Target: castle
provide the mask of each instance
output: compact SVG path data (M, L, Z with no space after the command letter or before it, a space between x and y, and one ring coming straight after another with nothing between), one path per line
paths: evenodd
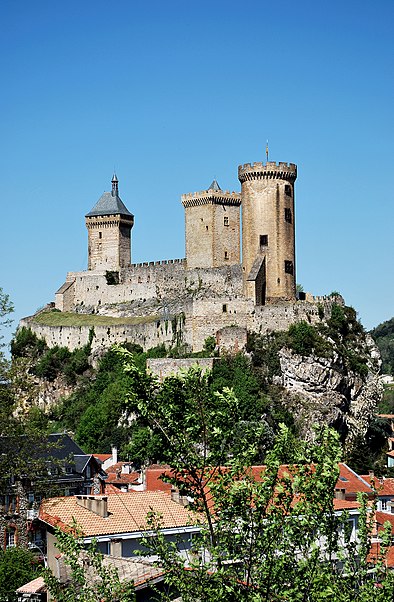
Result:
M111 192L105 192L85 218L88 232L88 271L67 273L66 281L56 293L55 307L62 312L72 312L112 317L119 320L109 326L95 326L95 346L108 346L123 339L140 344L145 349L163 343L168 346L182 345L194 351L201 350L207 337L215 336L219 347L236 349L244 346L247 331L265 332L286 329L292 323L305 319L312 323L318 320L317 300L323 306L331 305L329 299L308 297L302 301L296 299L294 188L297 172L296 164L269 161L243 164L237 169L242 192L223 191L215 179L207 190L181 195L185 214L186 258L137 264L131 263L131 232L135 219L120 198L117 176L113 175ZM74 348L87 342L89 327L41 327L34 324L34 316L29 325L51 345L58 344Z

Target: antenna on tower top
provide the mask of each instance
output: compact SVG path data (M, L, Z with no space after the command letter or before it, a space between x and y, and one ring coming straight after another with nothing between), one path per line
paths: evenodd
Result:
M268 140L267 138L266 147L266 151L265 149L266 155L266 159L268 163L269 155L269 149L268 144Z

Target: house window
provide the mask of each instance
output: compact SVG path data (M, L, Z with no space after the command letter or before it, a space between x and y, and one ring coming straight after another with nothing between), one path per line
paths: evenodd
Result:
M292 213L290 208L285 208L285 221L288 223L292 223Z
M263 247L268 246L268 235L264 234L266 235L260 235L260 247Z
M285 273L293 275L294 272L293 263L292 261L286 260L284 263Z
M382 511L386 511L387 509L387 501L386 499L382 499L381 502L381 507Z
M229 226L229 220L228 216L224 216L224 226Z
M227 304L223 304L222 307L222 311L223 313L227 313Z
M16 547L16 529L14 528L9 528L6 533L6 548Z
M291 197L292 195L292 189L290 185L285 185L285 193L286 195Z

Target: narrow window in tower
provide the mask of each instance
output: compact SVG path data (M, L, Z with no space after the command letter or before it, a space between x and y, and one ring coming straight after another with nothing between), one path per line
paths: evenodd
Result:
M292 213L290 208L285 208L285 221L291 224L292 222Z
M223 304L222 307L222 312L225 313L227 312L227 304Z
M294 270L293 266L293 262L288 260L285 260L284 265L285 263L285 273L293 275Z
M264 247L268 246L268 235L264 234L266 235L260 235L260 247Z
M224 226L229 226L229 219L226 215L224 218Z
M286 195L291 197L292 195L292 189L290 185L285 185L285 193Z
M226 250L224 253L224 259L227 260L228 260L228 253Z
M206 231L208 231L208 226L206 226Z
M99 232L98 235L99 235L99 239L102 239L102 232Z

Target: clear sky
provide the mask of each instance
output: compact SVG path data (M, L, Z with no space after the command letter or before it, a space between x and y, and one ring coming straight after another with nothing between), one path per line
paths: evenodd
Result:
M1 285L15 303L15 323L52 299L68 272L87 268L87 235L83 218L105 190L109 190L113 169L117 171L121 198L135 217L132 254L134 262L184 257L184 219L180 194L205 189L215 177L223 189L238 190L237 165L265 159L265 142L269 138L270 160L295 162L299 166L296 190L297 281L315 295L341 291L347 303L354 306L367 329L394 316L393 240L394 197L393 176L394 0L271 1L193 0L112 0L5 0L0 6L2 33L0 40L1 85L0 106L1 181L2 195L0 229Z

